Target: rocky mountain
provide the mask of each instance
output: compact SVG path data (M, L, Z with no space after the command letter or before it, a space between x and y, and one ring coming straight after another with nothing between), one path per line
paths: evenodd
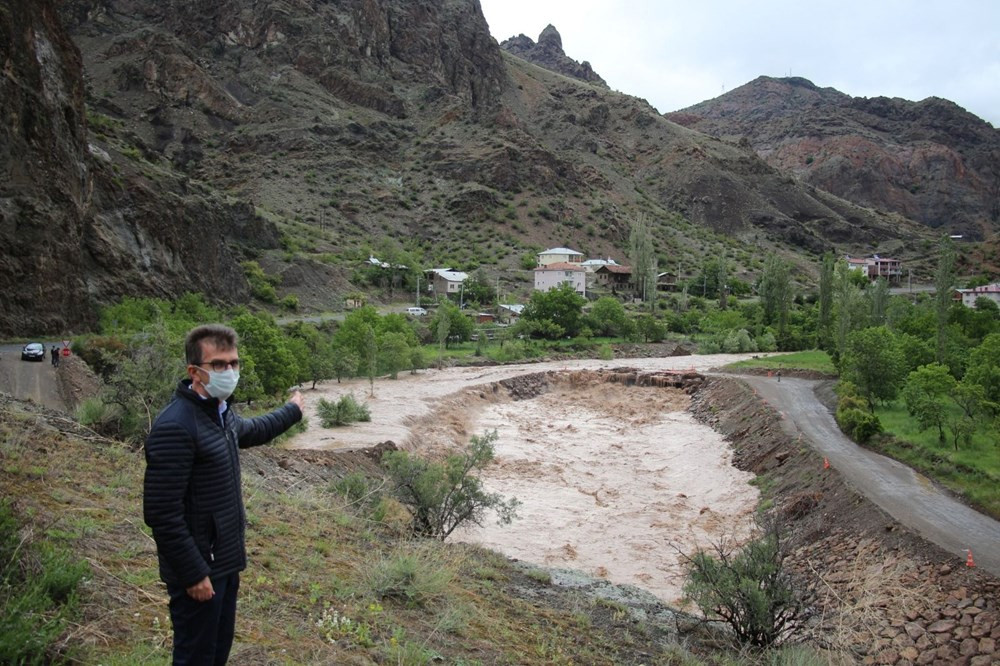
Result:
M595 72L587 61L578 62L568 57L563 50L561 36L553 25L549 24L540 34L537 43L523 34L507 39L500 44L500 48L511 54L552 71L584 81L597 84L603 87L607 87L606 82Z
M995 233L1000 223L1000 130L951 102L933 97L917 102L885 97L855 98L830 88L820 88L806 79L761 77L724 95L666 116L675 122L708 134L736 142L745 139L767 163L815 186L863 206L892 211L936 229L980 239Z
M725 141L668 121L644 101L550 71L502 50L490 35L477 0L223 0L212 4L181 0L69 0L26 3L0 0L7 68L0 109L8 179L0 184L0 228L7 239L0 333L80 331L93 324L96 307L128 295L165 297L196 290L216 301L274 307L253 299L243 262L255 260L282 297L295 296L302 311L338 309L348 293L367 289L373 299L383 294L359 268L370 251L411 265L483 268L516 298L529 293L531 276L519 260L543 247L568 244L587 254L626 258L629 221L641 213L651 220L660 264L692 272L708 257L725 257L743 279L752 280L767 251L780 250L807 272L820 251L885 252L911 258L921 253L927 229L899 215L852 204L765 162L748 144Z

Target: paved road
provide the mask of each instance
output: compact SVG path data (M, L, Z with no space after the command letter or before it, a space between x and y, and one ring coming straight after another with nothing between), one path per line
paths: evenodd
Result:
M56 370L51 365L49 351L53 343L49 342L46 346L47 353L44 362L29 362L20 360L20 352L23 345L0 345L0 391L24 400L30 400L53 409L65 409L58 391L55 375Z
M977 566L1000 577L1000 522L971 509L937 488L930 480L901 463L858 446L842 434L829 410L816 398L814 391L818 381L784 378L780 383L771 378L751 376L740 376L771 405L785 414L784 428L795 437L799 432L851 485L902 524L964 561L967 549L971 549Z

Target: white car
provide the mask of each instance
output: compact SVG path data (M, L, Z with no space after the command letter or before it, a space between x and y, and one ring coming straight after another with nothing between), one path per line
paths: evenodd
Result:
M428 314L427 310L421 307L407 307L406 314L417 317L424 316Z

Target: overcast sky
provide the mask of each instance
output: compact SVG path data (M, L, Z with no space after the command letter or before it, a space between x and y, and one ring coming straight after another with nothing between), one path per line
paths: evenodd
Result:
M550 22L560 33L565 53L576 61L588 61L614 90L644 98L662 112L673 111L712 98L761 76L801 76L821 87L831 87L856 97L888 96L917 101L933 96L949 99L1000 129L1000 0L755 0L480 0L493 37L500 41L521 33L535 39Z

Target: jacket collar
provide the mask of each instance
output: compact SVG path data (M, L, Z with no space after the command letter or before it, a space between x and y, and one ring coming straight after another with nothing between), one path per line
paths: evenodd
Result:
M181 398L186 399L194 403L213 417L213 419L218 419L220 402L217 398L208 397L208 398L202 396L191 388L192 379L188 378L180 381L174 394ZM227 412L230 403L227 399Z

